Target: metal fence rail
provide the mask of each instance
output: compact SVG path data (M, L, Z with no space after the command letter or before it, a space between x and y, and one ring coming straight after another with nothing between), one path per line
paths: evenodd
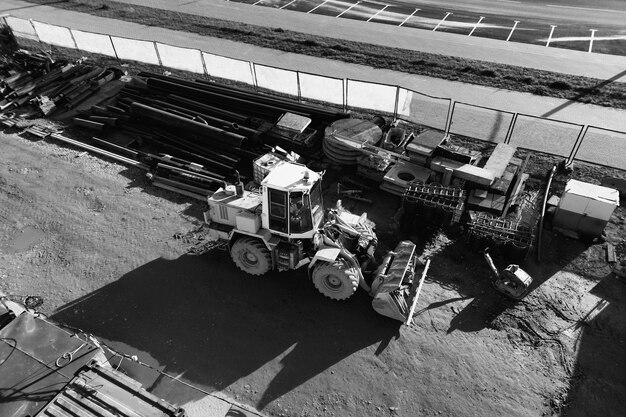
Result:
M316 101L348 109L375 111L406 121L488 142L513 144L518 147L563 157L570 161L577 160L626 170L626 133L593 126L586 126L458 102L448 98L435 97L395 85L388 85L361 80L343 79L264 65L193 49L152 41L133 39L83 31L5 15L3 22L9 28L16 39L25 39L66 48L113 57L120 61L135 61L248 84L255 88L290 96L300 101Z

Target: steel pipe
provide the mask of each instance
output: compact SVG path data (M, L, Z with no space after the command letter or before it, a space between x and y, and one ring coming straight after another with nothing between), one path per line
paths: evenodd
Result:
M247 141L244 136L236 134L179 116L136 102L130 105L130 113L141 118L148 119L154 123L171 127L185 130L196 133L203 136L206 136L224 145L229 145L235 147L240 147Z

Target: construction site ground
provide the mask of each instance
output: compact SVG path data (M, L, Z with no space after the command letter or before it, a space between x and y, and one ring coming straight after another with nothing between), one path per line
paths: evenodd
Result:
M523 266L536 280L531 294L517 304L493 291L489 271L478 250L452 235L426 228L408 237L393 219L401 199L378 190L365 194L375 205L343 203L355 212L365 211L376 224L382 251L399 238L412 237L433 262L410 328L373 312L370 297L361 290L345 303L323 298L308 281L305 269L252 278L237 270L226 252L218 250L197 256L188 252L202 243L202 204L151 186L140 169L130 169L57 143L21 137L13 130L0 135L0 276L4 293L43 295L43 312L55 320L84 329L119 350L206 392L214 391L273 416L572 416L621 416L626 397L626 282L611 273L602 242L590 245L547 232L543 264L537 264L533 254ZM205 396L200 390L176 390L170 379L126 361L120 367L160 397L184 406ZM626 209L623 202L607 225L607 240L614 243L622 260L626 254ZM574 176L597 183L607 170L577 165ZM552 163L536 155L531 161L540 173ZM326 205L334 201L334 182L326 182ZM508 263L505 258L494 259L500 268ZM329 170L328 179L342 175Z

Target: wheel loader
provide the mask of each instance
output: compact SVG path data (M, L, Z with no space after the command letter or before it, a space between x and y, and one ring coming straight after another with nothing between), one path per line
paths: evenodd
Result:
M309 278L320 293L334 300L343 300L352 296L360 285L373 297L373 308L380 314L409 323L415 306L418 283L414 281L416 263L415 244L409 241L400 242L393 252L389 252L376 272L370 286L364 275L365 269L375 266L374 254L378 240L366 215L357 216L344 209L339 200L333 209L325 210L322 201L322 175L301 164L286 162L272 169L262 181L259 192L245 190L241 182L221 188L208 198L208 210L204 213L205 223L209 226L209 240L221 242L228 248L233 261L238 268L251 275L262 275L272 270L285 271L307 266Z

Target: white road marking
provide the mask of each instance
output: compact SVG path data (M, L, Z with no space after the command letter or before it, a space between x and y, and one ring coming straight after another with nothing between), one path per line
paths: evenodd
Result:
M482 17L481 15L479 20L475 25L468 35L469 36L471 36L474 32L478 26L484 18L483 15Z
M595 29L590 29L591 33L590 41L589 46L588 52L591 53L592 51L593 44L595 32L598 31Z
M305 13L307 13L307 14L312 12L325 4L329 1L331 0L325 0L324 2L318 5L312 9Z
M410 18L414 16L416 12L420 10L421 9L415 9L412 13L403 20L398 26L403 26Z
M570 6L554 5L548 4L547 7L562 8L573 9L586 10L603 12L618 13L626 13L626 11L622 10L609 9L593 8L582 7Z
M545 46L548 47L552 39L552 36L556 27L558 26L554 25L550 25L551 27L551 29L548 40L547 41Z
M553 37L551 40L551 44L562 42L582 42L591 40L591 36L569 36L565 37ZM594 42L600 41L619 40L626 40L626 35L594 36ZM543 39L537 39L543 42L547 41L547 37Z
M348 8L336 16L338 18L362 2L360 1L358 1L352 5Z
M520 21L516 21L518 20L514 21L514 26L512 27L510 32L506 40L508 42L510 39L513 33L517 26Z
M372 16L368 19L365 21L368 22L370 21L377 16L387 8L389 7L389 5L385 5L382 9L377 12Z
M255 5L256 5L264 1L265 0L259 0L254 3L252 4Z
M433 30L434 31L436 31L439 27L445 20L449 15L454 14L451 12L447 12L446 15L437 25Z
M297 0L294 0L290 1L290 2L286 4L279 8L282 9L283 9L288 6L294 3Z

